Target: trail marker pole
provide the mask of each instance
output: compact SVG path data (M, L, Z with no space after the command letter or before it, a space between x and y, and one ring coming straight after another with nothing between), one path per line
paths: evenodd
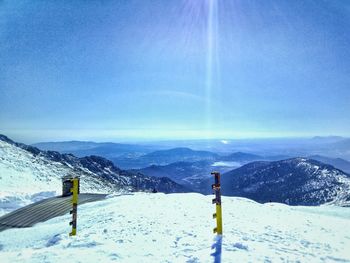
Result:
M72 220L70 223L71 226L72 224L72 230L70 234L68 235L73 236L77 235L76 234L77 224L77 214L78 198L79 180L79 178L73 178L71 179L72 185L72 189L71 187L70 192L72 192L72 209L70 212L71 215L72 213Z
M213 172L210 174L214 175L215 183L211 185L215 195L215 197L212 201L213 204L216 204L216 213L213 214L213 219L216 219L217 226L213 229L213 232L219 234L217 235L222 235L223 231L222 222L222 217L221 198L221 193L220 188L221 190L220 181L220 173L218 172Z

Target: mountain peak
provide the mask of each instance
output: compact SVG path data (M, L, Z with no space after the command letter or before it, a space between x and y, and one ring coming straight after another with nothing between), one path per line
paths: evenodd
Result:
M292 205L318 205L327 203L331 203L345 206L350 205L350 176L342 171L330 165L314 160L302 157L297 157L279 161L267 162L253 162L226 173L222 175L222 191L223 195L246 197L259 202L263 203L271 201L275 202L286 203ZM209 180L206 184L210 184Z

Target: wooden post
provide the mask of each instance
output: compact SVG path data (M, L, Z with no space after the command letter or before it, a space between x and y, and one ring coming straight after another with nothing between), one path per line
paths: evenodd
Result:
M213 232L219 234L217 235L222 235L223 231L222 221L222 217L221 198L221 194L220 187L221 189L220 182L220 173L218 172L213 172L210 174L214 175L215 181L215 183L211 185L215 195L215 197L212 201L212 203L216 205L216 213L213 214L213 218L216 219L217 226L214 228Z
M78 198L79 180L79 178L72 178L71 180L72 184L72 188L70 190L72 193L72 209L70 212L71 215L72 213L72 220L70 223L71 226L72 224L72 230L70 234L70 236L74 236L76 235L77 225L77 214Z

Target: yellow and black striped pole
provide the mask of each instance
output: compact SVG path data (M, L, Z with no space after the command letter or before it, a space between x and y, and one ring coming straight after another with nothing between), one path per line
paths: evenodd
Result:
M213 214L213 218L216 219L217 226L214 228L213 232L219 234L217 235L222 235L223 231L222 221L222 217L221 198L221 193L220 188L221 190L220 181L220 173L218 172L213 172L210 174L214 175L215 181L215 183L211 185L215 195L215 197L212 201L213 204L216 204L216 213Z
M79 178L72 178L71 180L72 184L72 188L70 190L72 193L72 209L70 212L71 215L72 213L72 220L70 223L71 226L72 224L72 230L70 234L70 236L74 236L76 235L77 223L77 214L78 198L79 180Z

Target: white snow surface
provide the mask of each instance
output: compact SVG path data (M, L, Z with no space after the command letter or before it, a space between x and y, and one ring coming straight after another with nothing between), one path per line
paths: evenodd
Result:
M248 199L232 197L223 197L223 239L216 238L212 231L216 221L211 218L216 207L210 203L213 196L206 196L198 194L157 194L137 193L133 195L115 196L99 202L81 205L78 209L78 226L77 237L68 237L70 215L61 216L27 229L12 229L0 232L0 254L1 262L122 262L221 262L248 262L350 262L350 208L326 206L316 207L293 207L277 203L259 204Z
M30 153L20 148L7 143L0 140L0 211L0 215L6 212L28 204L34 201L39 201L40 197L45 198L56 195L57 193L62 187L60 176L67 174L69 169L63 165L50 163L39 157L35 157Z

